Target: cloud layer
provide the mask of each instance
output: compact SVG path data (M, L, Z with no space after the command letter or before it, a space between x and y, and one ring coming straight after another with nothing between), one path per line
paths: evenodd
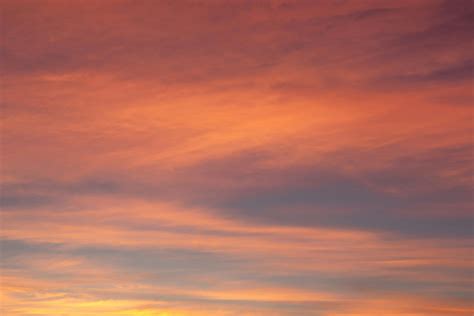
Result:
M472 48L472 3L468 1L188 1L142 1L2 1L2 116L1 177L2 183L0 312L13 316L56 315L472 315Z

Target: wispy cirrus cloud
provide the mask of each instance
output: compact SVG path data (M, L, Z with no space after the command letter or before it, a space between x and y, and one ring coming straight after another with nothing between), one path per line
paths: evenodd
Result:
M233 315L471 315L472 275L472 111L469 106L472 94L471 1L392 1L295 1L232 2L198 1L154 2L105 1L97 2L27 1L2 3L2 66L5 73L2 83L1 218L1 311L13 315Z

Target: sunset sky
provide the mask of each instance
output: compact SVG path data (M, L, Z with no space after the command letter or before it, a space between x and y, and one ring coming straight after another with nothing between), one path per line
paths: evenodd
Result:
M456 0L385 1L375 0L134 0L1 0L1 115L0 316L294 316L473 315L473 144L472 73L473 1Z

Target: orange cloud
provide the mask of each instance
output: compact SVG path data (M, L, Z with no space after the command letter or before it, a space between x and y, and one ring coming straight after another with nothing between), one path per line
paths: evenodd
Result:
M469 315L471 311L472 229L472 20L469 1L279 1L184 1L52 1L2 1L2 100L0 169L2 211L0 215L1 311L10 315L318 315Z

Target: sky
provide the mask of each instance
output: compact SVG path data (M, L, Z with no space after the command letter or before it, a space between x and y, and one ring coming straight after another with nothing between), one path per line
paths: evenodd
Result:
M473 315L473 168L472 51L473 5L471 1L271 0L175 0L102 0L1 0L1 117L0 314L11 316L238 316L288 316Z

